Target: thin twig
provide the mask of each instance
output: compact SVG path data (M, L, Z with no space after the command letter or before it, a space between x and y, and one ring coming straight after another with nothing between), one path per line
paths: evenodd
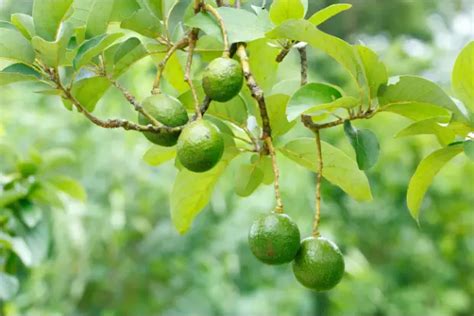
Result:
M222 33L224 44L223 57L228 57L230 56L229 49L229 43L228 36L224 22L218 11L215 8L208 4L205 5L205 10L212 14L216 19L220 27Z
M160 86L161 78L165 68L168 61L176 51L176 50L181 49L185 47L189 44L189 40L188 37L183 37L180 41L176 42L173 46L172 45L163 59L158 65L157 75L153 84L152 94L159 94L160 92Z
M303 115L301 116L301 120L306 127L314 132L318 130L334 127L343 124L345 120L347 120L368 119L374 116L377 112L377 110L372 109L367 111L358 113L351 115L347 118L341 118L337 120L330 122L321 124L317 124L313 122L311 116L307 115Z
M162 124L158 121L146 111L143 107L136 99L131 93L122 86L115 80L107 76L107 77L114 87L116 87L122 94L125 98L134 108L134 109L145 117L155 126L162 126Z
M318 170L316 188L315 216L314 218L312 231L312 235L316 237L320 235L318 227L320 222L321 212L321 185L323 174L323 161L321 144L320 131L317 129L315 133L316 137L317 155L318 163Z
M239 44L237 50L237 54L240 58L243 71L247 86L251 92L252 97L256 100L259 106L260 115L262 120L263 132L261 138L264 140L269 137L271 137L272 132L270 124L270 121L267 110L264 96L263 91L256 82L251 72L248 57L245 46L244 44Z
M301 77L301 86L305 85L308 81L308 68L307 53L306 46L301 46L303 47L298 47L298 51L300 56L300 63L301 67L300 71Z
M191 70L193 59L194 47L195 49L197 39L198 37L199 29L193 28L189 36L189 46L187 62L186 64L184 80L186 81L190 88L193 97L196 117L199 120L202 116L200 110L200 106L198 96L195 88L191 78Z
M272 161L272 165L274 176L274 190L275 194L276 204L275 212L279 213L283 213L284 209L280 190L280 181L279 183L280 174L276 159L276 155L274 147L272 141L271 137L266 137L265 142L270 153L270 154Z

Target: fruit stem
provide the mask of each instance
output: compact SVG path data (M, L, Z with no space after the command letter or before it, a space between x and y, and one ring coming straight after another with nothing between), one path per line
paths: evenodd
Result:
M205 10L215 17L218 23L222 33L224 44L223 57L230 57L229 48L229 44L228 35L225 26L224 22L218 11L215 8L208 4L205 5Z
M181 49L189 45L189 41L188 37L185 37L180 40L170 47L162 61L158 64L158 68L156 77L153 84L153 88L151 92L154 95L161 93L160 88L160 84L163 73L167 62L178 49Z
M318 225L319 227L321 212L321 185L323 173L323 161L321 145L320 131L318 128L315 132L316 138L315 136L317 149L318 168L316 188L316 196L315 215L313 223L312 235L316 237L320 235Z
M277 163L275 150L273 145L272 138L268 137L264 140L269 151L272 161L272 165L274 176L274 189L275 193L276 205L275 212L278 213L283 213L284 211L283 203L282 201L280 189L280 180L279 182L280 174L279 169Z
M306 46L302 46L297 48L300 56L300 61L301 67L300 71L301 77L301 86L307 84L308 80L308 68L307 53Z

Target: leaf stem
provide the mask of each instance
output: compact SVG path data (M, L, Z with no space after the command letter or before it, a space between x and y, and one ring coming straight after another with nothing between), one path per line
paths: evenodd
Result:
M312 234L315 238L320 235L318 226L319 226L321 214L321 185L323 174L323 161L321 144L320 131L319 129L315 131L316 138L315 136L317 149L318 168L316 188L315 199L315 215L313 223Z

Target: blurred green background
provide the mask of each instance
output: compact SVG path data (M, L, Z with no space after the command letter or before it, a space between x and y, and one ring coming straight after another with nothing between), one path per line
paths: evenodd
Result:
M368 173L375 200L369 203L357 203L326 181L323 186L322 234L334 240L346 256L346 276L333 291L318 294L305 289L295 281L289 265L274 267L261 264L251 254L247 246L247 231L257 214L268 212L273 204L272 186L261 187L251 198L240 198L233 193L234 168L230 168L219 184L210 204L197 219L188 234L179 237L170 222L168 197L176 172L171 163L157 168L148 167L141 159L149 145L145 138L136 133L101 129L92 125L81 116L65 110L58 98L33 93L36 87L29 85L0 87L0 140L13 146L25 155L34 148L42 152L60 146L72 150L77 159L67 167L67 173L80 181L88 193L87 203L81 203L62 196L65 208L51 207L45 209L51 230L48 259L30 270L19 270L21 289L12 301L0 304L0 315L57 316L136 316L140 315L189 316L342 316L359 315L388 316L474 316L474 165L461 156L449 163L436 178L425 199L419 228L410 216L404 201L408 182L421 158L440 146L433 135L394 139L395 134L410 122L392 114L380 114L370 122L356 122L357 126L368 126L379 136L382 152L376 167ZM412 0L352 0L354 8L323 25L322 29L354 43L361 41L378 52L388 67L390 75L419 74L437 82L450 92L450 73L457 53L474 35L474 5L472 1ZM288 212L297 222L304 236L310 234L314 200L314 175L278 156L282 169L282 189ZM310 52L310 80L346 85L349 77L337 64L318 52ZM146 96L150 88L154 71L150 60L145 60L137 65L120 80L139 96ZM119 116L134 119L135 115L117 93L110 91L98 107L97 115L103 117ZM31 11L31 0L0 0L0 19L8 21L10 13ZM353 154L341 128L323 132L323 138ZM297 55L291 53L280 69L281 79L298 75ZM310 13L335 1L310 1Z

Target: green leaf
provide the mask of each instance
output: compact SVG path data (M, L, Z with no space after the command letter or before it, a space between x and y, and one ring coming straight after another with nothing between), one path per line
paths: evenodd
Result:
M31 40L34 35L35 37L35 28L32 16L20 13L16 13L11 15L11 22L22 34L26 39Z
M313 47L321 50L334 59L346 69L360 88L360 96L362 104L368 104L369 100L369 88L364 68L356 49L352 46L343 40L318 30L312 23L305 20L290 20L285 22L267 34L268 38L284 38L306 42Z
M262 182L264 175L263 170L259 166L257 162L252 164L242 164L237 171L236 176L235 174L236 179L235 186L235 191L237 195L244 197L250 196L258 187Z
M155 17L161 20L162 18L163 20L164 8L164 4L165 0L143 0L143 2L148 11L152 13Z
M22 221L28 228L32 228L36 226L40 221L42 219L43 213L40 207L39 207L29 201L21 204L21 208L18 211L19 214Z
M81 45L75 58L74 59L73 64L75 69L78 69L90 62L92 58L100 54L104 50L111 45L123 35L122 33L115 33L113 34L105 34L98 36L86 41Z
M301 80L297 79L288 79L280 81L273 86L270 94L282 94L286 95L291 96L301 87Z
M0 28L0 59L5 59L16 62L20 62L28 64L32 64L35 58L35 54L33 48L28 40L24 38L20 32L13 30L5 28Z
M104 77L92 77L90 78L82 79L74 83L72 90L72 94L82 105L86 110L90 112L94 111L96 104L110 87L111 85L110 81Z
M140 9L140 7L136 0L115 0L114 2L112 11L111 16L111 21L113 21L120 22L129 17L135 12Z
M152 146L146 152L143 157L144 161L151 166L158 166L176 157L176 148L172 147Z
M7 67L0 72L0 86L6 85L17 82L26 81L35 81L39 79L41 75L37 71L30 67L26 65L19 63L21 64L14 64Z
M246 10L227 7L221 7L217 9L223 20L228 34L229 43L244 42L248 42L265 37L265 28L256 15ZM201 29L204 33L217 38L222 41L221 31L215 19L210 14L202 12L185 21L187 26Z
M86 38L89 38L100 35L106 32L111 16L114 4L114 0L74 0L72 7L73 7L74 11L69 21L70 21L77 27L85 27L85 32Z
M467 157L472 160L474 161L474 142L473 140L469 140L464 142L464 151Z
M379 102L383 111L388 107L395 104L402 105L402 104L406 107L415 107L419 104L429 104L445 108L455 113L462 115L456 105L446 93L436 84L426 79L415 76L400 76L398 82L382 87L379 91Z
M66 176L54 176L48 180L51 184L59 190L65 193L71 197L77 200L84 202L87 198L87 194L81 184L75 180Z
M292 19L299 19L303 18L305 13L305 9L303 3L299 0L274 0L270 8L270 16L272 21L277 25L281 24L285 21Z
M272 127L272 136L277 137L286 134L296 123L296 121L292 122L289 122L286 115L286 110L289 99L289 96L282 94L275 94L270 96L266 97L266 104L271 127Z
M202 210L208 202L211 196L217 181L235 155L225 154L221 160L214 168L207 172L203 173L194 173L183 168L178 174L175 181L171 194L171 218L175 227L180 234L186 233L190 227L194 219Z
M382 111L391 112L408 118L416 121L428 119L433 118L450 118L451 114L448 110L442 107L428 103L412 102L408 102L392 103L388 105L383 106Z
M318 11L311 16L308 20L310 22L317 26L323 23L334 16L338 14L351 8L352 6L351 4L347 4L341 3L343 4L334 4L324 8Z
M323 141L322 142L322 155L324 164L323 177L333 184L338 186L356 200L365 201L371 200L372 196L369 182L365 173L359 170L356 162L341 150ZM299 138L291 141L282 147L277 149L290 159L302 166L314 172L317 172L317 165L318 161L317 156L316 141L312 138Z
M279 63L276 62L275 59L279 52L279 49L273 46L270 46L267 39L258 39L247 44L247 49L249 53L249 62L252 73L256 81L265 92L270 91L276 81Z
M431 135L431 134L436 136L441 145L445 146L451 143L455 138L456 134L449 126L446 122L440 122L439 118L432 118L430 119L418 121L410 125L399 132L395 137L400 137L416 135Z
M371 131L367 129L358 129L352 126L349 120L344 121L344 130L346 135L349 139L351 144L354 149L356 154L356 158L359 169L363 170L367 170L374 166L378 159L379 155L380 148L379 143L375 134Z
M55 39L61 23L65 18L74 0L35 0L33 6L33 16L36 32L36 34L42 38L47 41L54 41Z
M148 52L142 44L139 39L133 37L128 39L119 45L116 51L114 58L113 77L117 78L130 68L134 63L147 56Z
M388 77L386 68L384 64L379 59L376 53L369 48L361 45L356 45L355 48L356 48L361 59L363 65L365 69L365 72L369 86L370 92L370 98L373 99L377 97L380 86L386 85L388 81Z
M17 293L19 289L19 283L16 277L11 275L6 274L2 272L0 272L0 300L7 301L13 298Z
M437 150L422 160L418 166L408 185L407 202L408 207L413 218L418 221L421 204L425 194L432 181L435 176L447 162L463 151L463 146L459 143L458 145L450 146Z
M453 69L452 78L452 87L455 94L466 106L472 112L474 112L474 75L473 71L474 67L474 41L472 41L467 45L466 45L460 53L457 58Z
M11 190L4 191L0 191L0 208L2 208L10 205L11 204L16 202L26 197L28 193L27 189L21 186L18 186Z
M156 38L160 36L162 32L161 21L152 15L145 9L142 9L137 11L131 16L123 20L121 24L121 28L131 30L136 32L142 35L152 38Z
M293 121L301 115L307 112L314 111L323 110L331 103L342 96L341 92L332 86L321 83L308 83L294 93L288 103L286 111L287 117L289 121Z
M53 67L60 65L70 65L70 60L67 60L67 46L71 37L74 33L74 29L72 24L66 22L64 23L60 33L58 36L56 41L47 41L37 35L32 38L32 43L35 50L39 59L48 66Z
M76 162L76 158L75 154L71 150L63 148L55 148L46 151L42 153L43 161L41 168L44 170L56 170L62 167L66 167L71 165Z

